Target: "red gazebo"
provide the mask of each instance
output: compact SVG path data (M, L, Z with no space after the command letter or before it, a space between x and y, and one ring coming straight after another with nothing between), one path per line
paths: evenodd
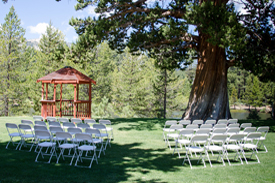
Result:
M52 117L60 116L58 117L67 116L72 116L75 118L79 118L83 119L87 118L91 118L91 108L92 98L91 94L92 88L91 83L96 84L96 82L87 76L78 71L71 67L67 66L43 77L38 79L37 82L42 82L42 97L41 104L42 102L41 111L41 115L44 119L48 116L54 116ZM74 87L74 100L62 99L62 84L72 84ZM88 94L90 99L86 100L79 100L79 84L85 84L89 85ZM53 83L53 99L51 100L48 99L48 85ZM59 83L60 85L60 97L58 100L56 97L56 88ZM44 86L46 83L46 94L44 97Z

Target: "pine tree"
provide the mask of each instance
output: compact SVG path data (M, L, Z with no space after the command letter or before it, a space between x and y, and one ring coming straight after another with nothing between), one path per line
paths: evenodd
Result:
M4 109L2 109L3 115L8 116L10 111L10 106L13 105L17 106L18 104L14 101L19 99L20 95L19 88L18 84L20 83L20 73L18 69L20 69L20 65L22 61L21 57L22 55L22 51L25 45L25 41L24 37L25 31L21 26L21 22L17 15L13 6L12 5L9 12L5 18L5 22L1 25L0 32L0 56L1 76L0 74L1 80L1 87L0 92L1 101L3 101Z

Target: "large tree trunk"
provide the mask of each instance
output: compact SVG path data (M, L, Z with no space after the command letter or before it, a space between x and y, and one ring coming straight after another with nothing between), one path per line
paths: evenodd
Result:
M187 108L182 118L191 120L198 119L204 119L202 120L213 119L217 120L220 119L226 119L231 118L231 115L229 107L229 103L227 85L227 75L228 67L226 61L225 49L212 45L206 41L208 37L204 34L200 34L199 39L198 51L199 53L198 62L195 79L191 91Z

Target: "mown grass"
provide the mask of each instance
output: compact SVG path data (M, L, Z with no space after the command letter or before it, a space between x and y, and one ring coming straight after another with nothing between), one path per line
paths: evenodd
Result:
M179 159L177 155L172 156L172 152L166 147L162 137L162 130L165 120L161 119L112 119L115 139L111 143L111 147L107 147L106 154L101 156L98 166L94 161L91 169L69 166L69 160L63 161L59 164L55 163L56 157L50 164L42 163L35 163L36 152L32 152L13 150L16 148L10 144L10 149L4 149L9 139L5 126L5 122L13 122L19 124L21 119L31 119L31 117L0 117L0 182L20 182L24 183L37 182L116 182L275 182L275 176L274 171L275 163L274 159L275 147L274 143L275 137L274 131L275 121L247 120L241 120L240 123L247 122L252 122L254 126L262 126L267 125L271 127L270 131L267 136L265 144L270 152L258 154L261 164L234 166L229 166L227 162L225 167L219 167L211 168L207 162L207 168L201 168L201 165L194 165L197 169L190 169L188 164L182 165L183 159Z

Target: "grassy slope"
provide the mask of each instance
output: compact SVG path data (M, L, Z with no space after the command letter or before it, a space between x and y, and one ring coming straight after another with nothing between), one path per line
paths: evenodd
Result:
M275 164L274 159L275 147L273 143L275 139L274 128L274 121L253 121L243 120L239 123L248 122L252 122L254 126L259 126L268 125L272 127L265 143L269 151L268 153L262 153L258 155L262 163L258 164L237 166L231 166L219 167L211 168L207 162L207 168L200 168L191 170L188 164L181 165L183 159L179 159L176 155L172 156L172 151L165 147L164 141L162 139L162 128L165 120L155 119L112 119L115 139L111 142L112 148L108 147L105 156L102 154L98 165L94 162L91 169L82 168L78 168L68 165L69 159L57 165L53 160L50 164L42 163L35 163L36 152L16 151L11 144L9 149L4 149L9 139L5 126L6 122L20 123L20 119L32 119L29 117L1 117L0 120L0 182L70 182L275 182L275 177L274 170Z

